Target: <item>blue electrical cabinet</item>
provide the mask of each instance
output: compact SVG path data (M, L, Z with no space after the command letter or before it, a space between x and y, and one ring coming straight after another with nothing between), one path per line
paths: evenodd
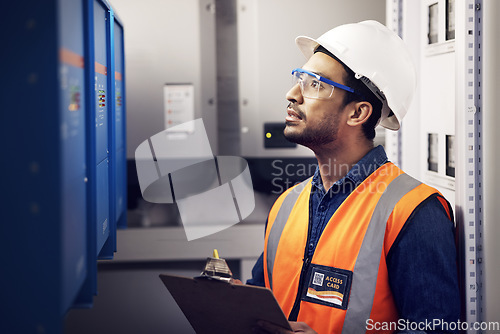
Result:
M123 44L123 25L116 19L108 2L104 0L28 0L22 2L10 1L0 6L0 70L2 74L0 85L0 138L4 148L0 170L0 264L0 333L62 333L64 316L71 307L90 307L97 292L97 259L102 258L111 259L116 249L116 223L126 224L125 137L125 86ZM117 30L118 42L113 36Z
M116 193L115 200L116 224L118 228L126 228L127 224L127 217L126 213L127 205L127 185L126 132L126 120L125 75L124 29L122 22L114 12L114 54L115 76L115 123L116 130L115 137L116 147L115 151L116 171L116 186L115 184Z
M92 5L93 9L93 27L89 26L91 36L93 35L93 39L94 43L93 48L93 59L89 56L90 68L93 66L94 71L93 75L94 79L90 87L94 88L94 96L91 107L90 105L91 114L95 113L95 121L93 121L94 117L89 118L94 124L96 133L95 137L90 137L91 142L95 140L95 160L96 171L95 186L95 196L93 196L96 207L96 252L99 254L110 233L110 224L109 181L110 171L109 167L110 161L109 152L110 148L109 133L109 128L112 121L111 116L111 106L110 99L111 91L110 79L112 73L110 58L110 46L109 19L110 8L107 2L103 2L94 0Z
M90 0L84 0L85 59L86 73L86 83L88 92L86 96L87 108L86 122L87 126L86 137L87 147L86 156L88 168L87 207L87 256L88 260L87 270L88 274L75 304L81 307L91 307L93 302L93 296L97 294L97 261L102 250L106 252L109 247L105 247L110 237L116 235L112 225L110 205L113 194L110 190L111 157L110 152L110 130L113 124L111 99L112 95L111 75L114 61L110 55L112 35L111 29L112 11L108 1ZM112 253L104 257L112 259Z
M86 98L83 5L81 0L5 1L0 6L1 69L2 77L0 93L0 138L4 147L1 164L0 255L1 270L0 279L0 333L61 333L63 315L72 305L88 274L87 206L86 119Z
M108 129L109 193L109 225L110 233L107 240L101 249L99 255L99 259L111 259L116 249L116 230L118 226L122 227L126 226L126 165L125 132L124 61L123 25L114 11L110 10L108 18L109 26L107 27L108 37L111 43L107 43L108 49L107 51L110 75L108 77L109 96L108 115L110 122L108 122Z

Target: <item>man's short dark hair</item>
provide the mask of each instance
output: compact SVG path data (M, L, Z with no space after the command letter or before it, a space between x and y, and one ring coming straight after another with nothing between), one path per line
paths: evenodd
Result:
M362 125L363 133L368 140L373 140L376 133L375 128L381 116L382 103L366 85L360 80L355 78L355 73L333 54L320 45L315 51L325 53L340 63L343 67L346 73L344 80L344 84L358 92L360 95L354 93L346 92L343 103L343 107L352 102L368 101L373 107L372 114L368 120Z

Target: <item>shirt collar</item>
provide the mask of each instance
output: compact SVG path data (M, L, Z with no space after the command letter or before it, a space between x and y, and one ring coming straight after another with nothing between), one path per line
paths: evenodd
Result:
M350 169L346 176L334 183L334 185L342 185L343 183L352 182L354 185L356 187L366 179L370 175L381 166L386 163L388 159L383 146L377 146L371 150L359 161ZM313 177L312 182L312 186L318 188L324 192L324 190L318 166Z

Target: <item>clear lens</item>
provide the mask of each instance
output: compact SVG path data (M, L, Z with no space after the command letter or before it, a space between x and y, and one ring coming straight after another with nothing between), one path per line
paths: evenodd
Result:
M321 99L325 99L331 97L334 87L332 85L322 82L314 76L302 72L294 71L292 74L294 84L299 84L303 96L308 98Z

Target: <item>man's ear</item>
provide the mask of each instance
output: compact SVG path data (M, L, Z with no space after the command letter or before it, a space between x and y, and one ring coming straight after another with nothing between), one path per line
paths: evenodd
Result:
M357 126L361 125L367 121L370 117L373 111L373 107L372 107L371 103L370 103L366 101L360 101L362 102L357 102L354 104L354 108L350 111L349 117L347 121L347 124L351 126Z

